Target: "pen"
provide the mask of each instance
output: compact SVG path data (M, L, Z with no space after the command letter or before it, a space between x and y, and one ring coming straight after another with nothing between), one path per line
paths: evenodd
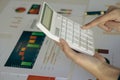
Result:
M84 15L102 15L106 13L106 11L89 11L84 13L86 14Z

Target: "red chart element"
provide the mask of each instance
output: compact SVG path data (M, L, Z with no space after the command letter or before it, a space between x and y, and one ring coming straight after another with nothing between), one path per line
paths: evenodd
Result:
M28 80L55 80L55 77L42 76L29 75L27 79Z
M14 10L18 13L21 13L25 11L27 9L23 7L19 7Z

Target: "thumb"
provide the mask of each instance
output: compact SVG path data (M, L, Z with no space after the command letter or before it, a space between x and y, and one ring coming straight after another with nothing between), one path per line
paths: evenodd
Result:
M67 42L63 39L60 39L60 41L61 47L63 51L66 55L72 59L76 58L74 59L76 59L77 55L77 53L72 50L69 46Z
M64 39L60 39L60 42L62 50L66 53L72 52L71 51L71 49L68 44Z

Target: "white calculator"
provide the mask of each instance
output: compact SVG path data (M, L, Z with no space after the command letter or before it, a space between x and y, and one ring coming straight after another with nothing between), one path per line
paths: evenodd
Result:
M67 42L71 48L79 52L85 53L90 55L94 55L95 49L94 50L94 45L93 32L90 30L83 30L81 29L81 25L75 22L70 19L67 19L69 18L62 16L64 15L59 14L48 5L48 3L44 2L42 6L42 10L40 14L39 20L37 22L37 27L42 31L50 38L58 42L59 42L59 39L62 38L67 41Z

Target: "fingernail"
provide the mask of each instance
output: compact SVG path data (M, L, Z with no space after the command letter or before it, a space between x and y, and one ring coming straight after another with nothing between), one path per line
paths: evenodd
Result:
M85 29L84 25L82 28L81 26L81 29Z
M86 26L82 26L81 29L87 29L87 27Z

